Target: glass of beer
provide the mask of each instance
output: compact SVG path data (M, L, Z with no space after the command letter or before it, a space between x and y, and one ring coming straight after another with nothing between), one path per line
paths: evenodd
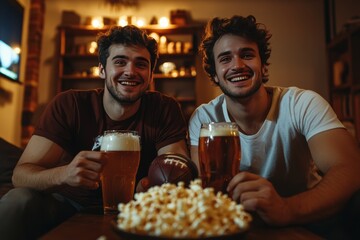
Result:
M102 170L101 175L102 192L104 213L107 214L118 212L118 203L126 203L133 199L136 177L140 161L140 137L136 131L116 130L109 130L104 132L102 139L100 151L106 152L108 159Z
M221 192L225 193L228 184L234 175L239 172L241 153L239 133L236 123L230 122L214 122L210 123L202 123L200 132L198 153L199 159L200 173L203 187L210 187L214 188L215 192L221 191Z

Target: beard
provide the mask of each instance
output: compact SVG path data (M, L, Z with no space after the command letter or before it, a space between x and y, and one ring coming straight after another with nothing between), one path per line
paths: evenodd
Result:
M262 81L255 81L251 88L244 92L237 92L236 89L232 88L232 87L225 84L223 83L227 81L224 78L224 81L219 81L219 86L223 93L227 96L231 98L243 99L247 98L251 96L259 90L262 84Z
M130 105L136 102L144 95L145 91L145 90L138 93L138 94L131 96L124 96L112 85L110 80L106 80L106 84L105 84L108 91L114 100L121 104L126 104Z

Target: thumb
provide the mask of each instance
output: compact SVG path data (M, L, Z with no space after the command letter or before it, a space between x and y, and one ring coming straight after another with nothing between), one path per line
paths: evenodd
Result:
M139 192L143 192L147 191L150 186L150 183L148 177L145 177L141 179L137 185L136 191L137 193Z

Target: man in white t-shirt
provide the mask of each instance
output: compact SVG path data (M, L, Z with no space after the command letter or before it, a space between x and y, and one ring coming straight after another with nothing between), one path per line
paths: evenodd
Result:
M201 123L226 121L237 123L240 132L241 156L240 172L230 182L227 189L233 199L243 204L246 210L254 212L267 224L281 226L312 223L319 220L327 219L340 211L353 194L360 188L360 167L359 150L355 140L344 127L328 103L318 93L293 87L287 88L265 86L268 79L268 61L271 52L269 42L271 35L262 24L257 23L254 16L245 17L235 16L229 19L215 18L209 22L200 48L203 54L203 66L210 78L224 93L207 104L200 105L193 114L189 124L189 129L192 160L199 166L198 157L198 142Z

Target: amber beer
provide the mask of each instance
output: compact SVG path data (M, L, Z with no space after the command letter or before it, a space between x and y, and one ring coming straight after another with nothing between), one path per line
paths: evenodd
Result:
M201 176L203 187L213 187L217 193L217 191L221 191L225 193L228 184L232 177L238 173L240 166L240 160L241 154L239 133L236 123L224 123L212 123L202 124L200 132L199 145L199 161Z
M104 212L105 214L109 213L118 212L118 203L126 203L133 199L137 170L138 170L140 159L140 139L136 131L128 131L112 130L110 131L105 131L102 140L101 147L101 151L107 152L108 158L106 163L103 168L101 175L102 191Z

